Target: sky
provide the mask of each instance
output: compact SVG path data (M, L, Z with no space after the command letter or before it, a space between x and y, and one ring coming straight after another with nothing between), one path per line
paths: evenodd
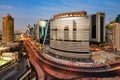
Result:
M53 17L53 15L60 13L69 12L80 11L85 10L83 11L87 11L88 15L93 14L95 14L97 12L105 12L106 16L106 23L107 23L111 20L115 18L119 13L120 15L120 7L119 9L120 4L120 0L0 0L0 31L2 27L2 17L8 13L10 13L12 17L13 17L15 22L14 23L15 30L17 30L21 31L25 30L26 26L26 25L30 24L32 25L36 23L38 19L49 19Z

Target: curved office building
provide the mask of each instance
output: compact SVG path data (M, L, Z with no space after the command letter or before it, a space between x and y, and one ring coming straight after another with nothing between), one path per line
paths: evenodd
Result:
M48 50L51 55L57 57L57 58L61 58L67 60L75 60L82 61L79 59L83 59L85 60L89 58L89 22L90 22L86 12L84 11L80 12L72 12L60 14L54 15L54 16L50 24L51 28L50 26L50 46L49 50Z

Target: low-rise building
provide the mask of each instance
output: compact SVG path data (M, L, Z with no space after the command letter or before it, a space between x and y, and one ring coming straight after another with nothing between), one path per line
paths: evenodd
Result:
M1 59L6 60L16 60L14 61L18 60L18 52L4 52L3 54L2 52Z

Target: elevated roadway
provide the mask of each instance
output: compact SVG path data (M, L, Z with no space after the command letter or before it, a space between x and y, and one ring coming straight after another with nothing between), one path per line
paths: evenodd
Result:
M38 66L42 69L39 69L43 72L39 73L40 72L39 70L38 74L41 79L38 80L40 80L45 79L45 75L60 79L76 80L77 79L86 77L84 78L94 78L92 77L96 78L94 77L98 78L111 77L119 76L120 74L120 63L119 61L112 63L103 64L94 66L93 65L91 66L83 66L85 67L80 66L76 66L67 64L68 63L62 64L65 62L61 63L60 61L53 58L49 56L45 53L40 52L34 45L31 41L30 39L26 39L25 41L24 39L24 44L28 52L31 62L32 62L32 60L37 64L34 64ZM110 67L107 66L109 65ZM43 73L42 75L40 74ZM47 80L49 80L48 78Z

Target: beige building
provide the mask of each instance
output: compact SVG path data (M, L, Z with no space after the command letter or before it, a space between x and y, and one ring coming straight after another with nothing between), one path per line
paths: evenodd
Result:
M88 15L87 17L87 12L83 11L79 12L69 12L55 15L51 21L50 26L50 47L48 51L49 51L49 54L55 57L63 59L72 60L78 60L79 62L81 58L81 62L83 60L88 60L89 56L89 33L90 29L89 25L90 23Z
M6 52L2 53L2 55L0 57L1 59L6 60L16 60L14 61L18 60L18 52L10 53L12 52Z
M112 40L114 48L118 48L116 49L120 51L120 23L114 23L113 32L113 42Z
M12 17L9 13L3 17L2 22L2 43L5 43L14 41L14 18L12 18Z
M113 23L109 23L111 24L107 24L105 27L105 43L109 45L112 45L112 43L113 37L112 39L113 31L113 27L114 27Z

